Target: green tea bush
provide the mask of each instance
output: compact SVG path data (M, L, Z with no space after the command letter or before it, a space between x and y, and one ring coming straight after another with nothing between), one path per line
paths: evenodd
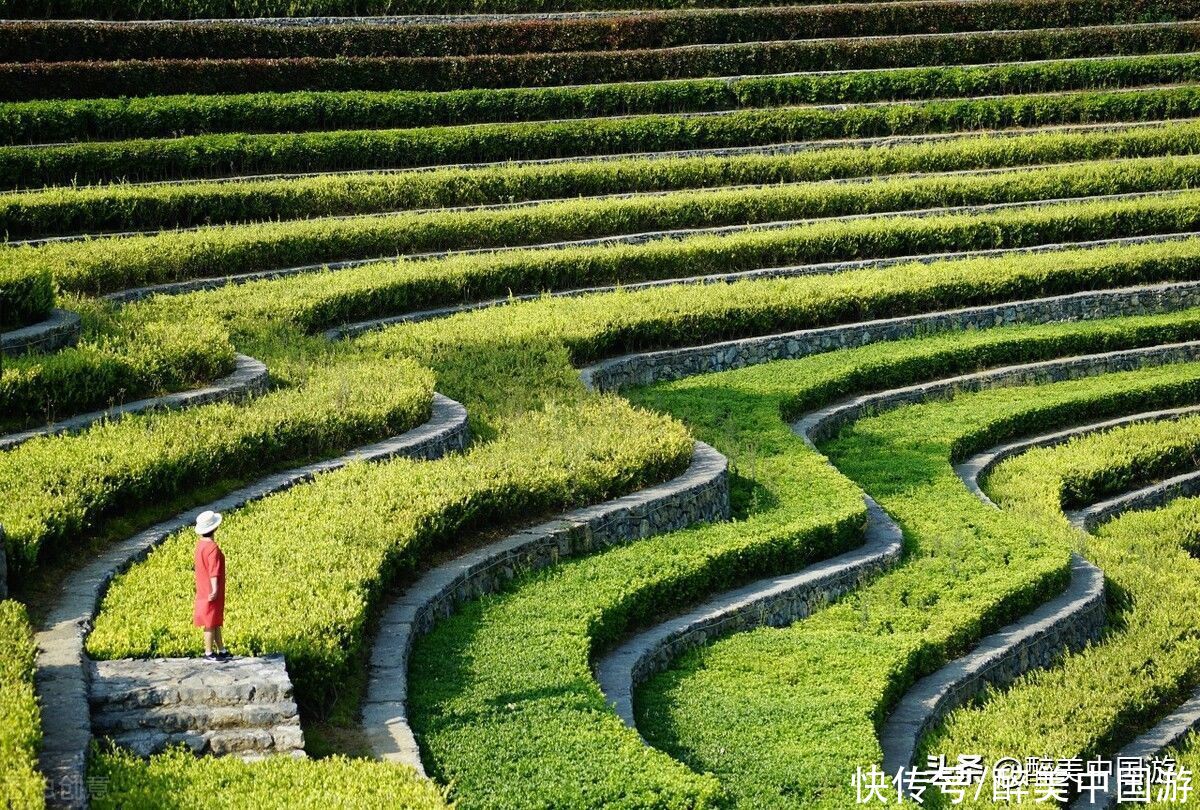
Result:
M346 810L387 807L405 810L442 810L448 807L443 789L417 776L412 769L388 763L337 756L319 760L301 760L288 757L269 757L250 764L235 756L197 758L187 750L175 749L146 760L120 749L96 749L91 758L89 773L104 788L91 798L91 806L100 810L158 810L164 807L196 807L208 805L218 796L221 806L233 810L326 810L332 806Z
M51 549L93 534L105 518L121 510L149 502L185 496L196 487L223 479L245 479L250 470L329 455L349 447L401 433L429 418L433 375L409 361L364 360L314 368L300 385L267 393L241 404L219 403L182 411L144 414L97 425L78 435L38 438L0 455L0 523L5 527L9 566L26 573Z
M463 531L479 526L517 520L578 503L602 500L672 476L686 467L692 445L681 425L635 409L614 398L601 398L576 408L555 407L513 418L503 435L464 454L433 462L396 461L372 465L355 465L249 506L226 518L220 538L229 562L227 622L229 646L239 654L283 652L299 699L310 706L328 702L364 649L366 624L381 594L400 571L411 572L421 556L448 543ZM112 584L87 644L89 654L101 658L193 655L201 650L187 608L194 596L189 561L193 555L194 533L180 532ZM281 570L278 555L287 555L290 564Z
M549 795L562 805L613 803L632 795L640 803L674 807L712 796L713 782L694 773L728 775L707 761L687 772L642 742L609 711L591 676L590 661L629 631L749 579L790 570L853 546L861 536L863 512L860 491L791 433L784 421L809 408L855 393L973 370L982 365L1043 359L1076 351L1157 342L1169 335L1197 333L1197 312L1152 318L992 330L886 344L728 373L695 377L632 394L634 400L678 417L733 459L737 521L647 539L520 578L508 594L468 604L415 645L410 673L410 714L433 776L451 785L462 807L536 807ZM1006 614L1034 604L1062 583L1063 547L1040 547L1010 520L976 523L991 543L988 554L1012 553L1008 575L972 576L971 586L946 587L946 607L935 612L930 601L899 609L895 631L912 638L900 621L922 617L957 645ZM785 762L803 752L805 766L827 778L833 761L819 757L829 722L823 719L794 729L810 734L805 750L780 741L785 735L758 738L745 747L725 729L712 729L705 739L719 762L724 755ZM847 673L844 662L866 660L889 645L887 618L873 616L840 661L823 660L840 678L840 690L879 699L879 677ZM1154 397L1156 383L1176 396L1199 395L1200 366L1161 375L1169 382L1124 382L1136 395ZM838 764L842 768L876 746L869 712L841 718L835 702L828 715L856 728L865 746ZM1089 398L1079 386L1059 400L1094 408L1113 392ZM1051 411L1031 396L1024 399L1026 423L1046 418ZM932 667L939 653L931 646L919 662L890 657L886 665ZM952 573L938 569L913 592L914 602ZM947 438L927 451L949 476ZM850 777L842 771L827 789L844 799ZM789 792L780 804L790 806L813 799L809 792ZM898 460L885 452L879 462L895 477ZM956 510L982 506L971 500L950 501ZM881 581L878 599L900 588ZM723 719L739 734L734 711ZM965 560L961 575L981 573ZM911 493L911 479L896 482ZM818 699L837 699L825 688ZM995 410L1008 416L998 396Z
M158 179L243 174L416 166L767 144L779 142L1090 122L1182 118L1200 114L1200 87L1186 86L1118 92L1093 91L849 107L844 109L802 107L744 110L700 116L660 115L429 128L255 135L237 134L192 136L174 139L84 143L35 147L0 147L0 188L35 187L60 183Z
M843 103L1106 88L1189 82L1200 78L1200 54L1172 54L1070 61L971 66L947 66L826 74L820 73L726 79L698 79L661 82L435 92L403 91L306 91L227 95L197 95L30 101L0 104L0 130L11 143L52 143L76 140L168 137L223 132L277 132L414 127L500 121L508 122L617 115L723 110L814 103Z
M44 98L78 98L147 95L314 90L453 90L471 87L539 86L778 73L811 70L886 68L946 64L968 64L1187 51L1193 49L1200 23L1185 22L1143 27L1105 27L943 34L872 39L856 38L688 46L663 49L439 57L382 57L251 59L209 59L7 63L0 65L0 101L17 101Z
M310 220L223 227L116 239L62 242L0 254L0 262L52 269L58 284L70 291L104 293L143 285L205 277L218 267L224 276L338 260L512 246L675 229L698 228L949 206L1001 203L1188 188L1200 185L1200 156L1088 164L982 175L894 179L858 184L812 184L681 192L661 195L594 200L572 200L508 208L452 212L402 213L353 219ZM862 222L829 223L824 230L862 231ZM910 220L873 223L874 231L913 226ZM868 252L837 245L829 250L828 258ZM501 255L480 259L488 264L513 263ZM515 291L529 291L529 282L512 284ZM538 283L558 287L547 274ZM886 238L875 234L871 239L881 247Z
M905 528L906 556L902 566L793 626L740 634L685 654L671 669L651 679L635 697L640 729L652 743L697 770L714 772L728 789L733 803L762 807L841 808L855 803L851 777L856 766L877 765L881 757L876 728L911 683L967 650L982 636L1030 610L1063 588L1071 539L1066 531L1051 532L1012 513L991 509L965 490L950 465L967 454L1017 436L1145 408L1196 402L1200 396L1200 364L1190 363L1052 384L1000 389L900 409L858 421L821 448L842 473L865 488ZM728 375L728 388L754 389L755 370ZM787 380L806 380L803 366L796 365ZM762 371L757 377L768 384L777 378ZM687 394L699 399L705 392L697 386ZM1085 338L1075 349L1095 350Z
M1192 555L1200 542L1200 503L1190 497L1150 512L1131 512L1103 526L1083 543L1086 555L1102 569L1116 594L1112 627L1102 642L1064 660L1061 666L1024 677L1003 693L992 695L982 705L955 712L930 737L926 746L932 754L970 751L994 760L1000 751L1031 750L1034 746L1046 756L1108 756L1187 698L1200 680L1195 635L1198 563ZM1062 532L1064 521L1062 511L1128 490L1147 481L1194 469L1200 453L1200 420L1191 418L1178 421L1142 424L1080 438L1060 447L1035 450L1000 464L986 482L987 489L1002 507L1035 525Z
M39 705L33 687L36 651L24 605L14 601L0 601L0 797L6 807L15 810L40 810L44 805L44 781L37 769L37 753L41 738Z
M0 195L0 228L12 239L79 233L195 225L252 220L280 219L487 204L605 194L663 191L731 185L800 182L906 172L980 169L1083 160L1105 160L1200 152L1200 122L1174 122L1156 126L1074 133L1038 133L998 136L981 135L934 142L864 148L833 148L792 154L593 161L375 174L342 175L170 185L77 187Z
M5 267L0 263L0 332L24 326L43 319L49 313L55 302L55 290L51 273L45 269L34 269L15 267Z
M1178 198L1115 203L1086 203L974 216L870 219L847 223L819 223L794 229L651 243L549 251L515 251L496 256L465 256L442 260L371 265L336 272L308 274L269 283L258 282L159 304L168 318L186 317L196 304L231 320L278 316L310 332L360 319L393 315L447 303L542 289L562 289L792 265L815 261L1040 244L1144 233L1185 232L1200 226L1200 211L1195 200ZM986 258L979 264L941 264L882 270L883 276L855 273L785 279L761 284L728 284L631 291L627 296L579 301L545 301L538 317L562 312L565 324L607 321L620 312L621 336L605 331L605 344L588 337L576 348L589 358L618 345L638 347L694 337L705 323L716 336L759 332L796 322L792 317L778 317L811 293L850 285L874 302L877 296L856 286L862 279L891 280L965 270L952 296L957 300L984 300L1020 272L1017 267L1041 267L1061 292L1085 283L1134 283L1133 278L1191 277L1197 241L1185 241L1093 251ZM897 293L891 304L934 305L937 300ZM846 314L880 310L857 299L846 299Z
M614 15L602 18L488 20L479 22L354 25L346 22L299 26L259 26L219 20L200 23L127 26L95 21L11 21L0 24L0 47L9 61L209 58L215 52L227 57L348 56L430 56L671 47L692 44L850 36L945 32L1141 22L1190 17L1194 9L1186 0L994 0L972 6L942 1L899 4L859 4L726 9L683 9L667 14Z
M227 332L217 323L198 314L182 322L122 323L115 333L90 336L79 345L50 354L37 354L6 360L0 373L0 428L40 421L53 421L65 415L103 408L123 402L196 387L230 373L236 364L236 354Z

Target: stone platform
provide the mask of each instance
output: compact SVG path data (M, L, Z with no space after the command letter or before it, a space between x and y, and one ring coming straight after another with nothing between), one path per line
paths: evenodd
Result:
M198 754L233 754L253 759L270 753L304 756L302 731L290 681L281 655L256 658L237 658L221 664L197 659L167 659L100 661L92 663L89 693L92 727L96 736L104 736L144 757L182 743Z

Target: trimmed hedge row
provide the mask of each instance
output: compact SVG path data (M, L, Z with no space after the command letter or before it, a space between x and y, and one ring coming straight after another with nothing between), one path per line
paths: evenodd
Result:
M461 807L535 807L550 794L564 807L618 804L632 793L643 806L691 806L706 788L718 806L735 806L710 778L695 775L716 770L711 764L681 772L677 763L641 746L641 741L613 715L594 683L589 662L631 629L675 613L709 594L757 577L790 570L855 544L861 537L863 507L859 490L792 434L780 417L845 396L1005 362L1045 359L1103 344L1114 347L1158 342L1164 334L1197 334L1197 312L1163 318L992 330L880 345L722 375L707 375L632 393L634 400L682 420L732 458L738 521L643 540L521 578L506 595L468 604L415 644L410 672L410 712L427 762L438 779L453 784ZM798 750L759 739L748 754L761 762L796 757ZM744 802L744 807L808 806L812 796L794 793L773 802ZM979 600L995 599L1006 585L975 580ZM855 715L867 743L854 757L874 747L871 718ZM1014 566L1031 555L1027 544L1013 543ZM841 798L850 780L845 772L832 785ZM714 752L727 736L719 731L711 736ZM829 769L806 760L809 775ZM744 752L728 749L715 758L739 756ZM836 764L853 769L854 756Z
M393 130L257 135L205 135L166 140L142 140L35 147L0 147L0 189L110 181L369 168L399 167L738 146L841 137L860 137L1091 122L1181 118L1200 115L1200 85L1111 91L1089 91L830 108L806 107L754 110L687 116L663 115Z
M131 26L91 21L0 23L0 50L10 62L207 58L219 53L225 58L254 58L366 56L433 56L655 48L705 43L938 33L1149 22L1192 18L1197 10L1191 0L989 0L967 4L957 0L918 0L911 2L725 9L683 9L675 12L591 17L473 21L464 23L268 26L219 21Z
M1044 755L1065 758L1109 755L1189 697L1200 675L1200 652L1195 634L1200 563L1189 553L1200 539L1200 503L1192 497L1151 512L1131 512L1104 526L1083 547L1121 596L1120 624L1099 644L1065 658L1059 667L1020 680L982 705L953 712L926 742L926 749L951 756L968 750L994 762L1000 751L1029 750L1035 744ZM1134 425L1078 439L1058 448L1035 449L999 465L986 482L989 493L1009 512L1048 531L1064 532L1063 508L1077 507L1176 474L1194 470L1200 447L1200 419Z
M345 468L227 515L220 542L230 560L228 619L230 647L238 654L285 653L299 700L305 705L322 705L335 694L364 649L367 621L383 592L400 571L411 572L421 557L472 529L517 520L572 504L602 500L673 476L687 466L692 443L681 426L612 398L596 398L575 408L556 407L514 418L498 439L436 462L398 461ZM116 579L105 598L86 648L96 658L121 658L138 648L155 657L197 654L196 632L178 608L181 599L192 600L183 561L193 555L194 533L180 532L155 550L147 559ZM305 549L302 565L281 569L276 561L299 544Z
M286 17L377 16L423 14L479 13L525 13L598 10L625 10L629 0L453 0L157 0L152 6L138 0L102 0L3 0L0 4L0 18L180 19ZM670 9L680 7L762 5L760 0L671 0L651 0L642 4L646 8Z
M0 522L5 528L10 575L31 572L45 555L95 533L106 518L123 509L185 496L199 486L225 478L246 479L253 470L322 456L408 430L429 418L434 375L409 361L360 360L344 362L336 366L312 368L298 387L269 392L242 404L218 403L175 412L148 413L94 426L81 434L34 439L0 455Z
M506 166L478 169L445 169L402 173L322 176L275 180L54 189L0 195L0 230L13 239L76 233L94 233L124 229L185 227L214 223L366 213L407 209L490 204L606 194L648 192L742 184L789 183L907 172L977 169L1084 160L1105 160L1200 152L1200 122L1182 122L1127 130L969 137L886 147L827 149L780 155L618 160Z
M842 69L890 68L907 66L1001 62L1190 51L1195 50L1200 21L1171 24L949 34L687 46L668 49L448 57L394 57L138 60L112 62L0 63L0 101L17 101L44 98L80 98L191 93L210 94L296 90L455 90L470 87L521 87Z
M652 679L640 692L639 727L650 740L698 770L714 772L729 789L731 806L842 808L855 804L851 775L882 759L876 728L913 681L971 649L978 638L1023 615L1060 592L1067 582L1071 539L1065 532L1049 533L1008 512L991 509L965 490L950 465L964 454L1023 434L1143 407L1166 407L1200 400L1200 364L1188 363L1051 384L1003 388L899 409L857 421L822 449L836 467L872 495L904 528L907 552L904 564L790 627L738 634L685 654L671 670ZM718 378L742 389L806 379L807 366L796 363L789 381L767 373ZM1091 351L1086 341L1077 341L1075 351Z
M6 807L15 810L40 810L44 805L45 782L37 769L37 753L41 738L39 706L33 685L36 651L27 615L23 605L14 601L0 601L0 794Z
M7 267L0 265L0 331L6 331L28 325L44 319L55 304L55 289L51 273L46 269Z
M547 243L662 230L712 227L965 205L992 204L1200 187L1200 157L1172 157L1074 165L990 174L904 178L865 183L805 184L686 192L595 200L571 200L534 206L454 212L402 213L382 217L266 223L104 240L78 241L15 249L1 258L16 266L51 269L59 286L75 292L104 293L153 284L207 277L217 268L227 276L340 260ZM882 235L897 225L888 220L874 239L876 249L894 250ZM475 264L511 263L502 255L482 256ZM855 254L844 246L835 246L829 256ZM854 220L826 225L855 230ZM551 275L537 281L555 286ZM528 292L528 281L512 289Z
M11 143L57 143L78 140L167 137L224 132L259 133L431 126L497 121L509 122L616 115L709 111L813 103L869 102L1121 87L1192 82L1200 78L1200 53L1028 64L1018 63L984 66L916 68L834 74L810 74L569 87L433 92L398 91L294 92L289 93L16 102L0 105L0 130Z
M235 351L225 330L210 319L194 317L182 322L118 323L115 328L100 330L77 346L46 355L32 355L6 360L0 373L0 432L33 424L51 422L68 415L104 408L123 402L197 387L230 373L236 364Z
M89 803L95 810L158 810L164 807L199 807L209 805L218 794L223 808L231 810L315 810L334 807L344 810L372 810L383 807L411 810L444 810L447 806L444 789L416 775L411 768L366 759L337 756L317 760L275 756L251 763L234 756L198 758L188 750L176 749L146 760L121 749L95 749L89 767L89 777L100 779L105 789Z
M598 248L515 252L496 257L472 256L436 261L398 263L384 268L379 265L220 289L202 295L153 301L166 318L184 318L197 300L206 310L235 322L284 318L303 330L316 331L350 321L398 314L432 306L543 289L563 289L801 264L805 262L1044 244L1138 234L1190 231L1200 227L1200 202L1193 193L1186 199L1074 204L980 216L960 215L914 219L901 217L842 223L820 223L790 230ZM718 292L686 285L668 293L660 289L633 292L621 300L656 314L662 301L691 300L690 295L732 296L721 304L729 307L740 294L752 298L768 286L708 285ZM587 346L586 356L592 358L630 346L656 345L670 340L637 318L628 326L631 331L614 345ZM1200 242L1188 241L1138 246L1149 253L1126 255L1156 256L1186 276ZM726 313L729 336L757 331L763 323L786 327L759 313L736 320ZM1067 255L1057 251L1047 259L1024 255L1009 258L1032 265L1043 261L1071 263ZM569 317L588 319L588 306L582 303ZM671 327L686 336L686 323ZM700 314L686 322L699 328Z

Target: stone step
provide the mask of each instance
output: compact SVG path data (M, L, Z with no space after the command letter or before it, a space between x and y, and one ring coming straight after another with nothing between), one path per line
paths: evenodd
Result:
M251 704L274 704L292 700L292 687L281 655L255 658L236 658L228 662L220 663L196 659L127 659L92 662L89 700L94 711L176 706L222 706L239 707Z
M114 710L107 707L95 709L92 714L92 727L97 733L110 734L147 729L154 729L169 733L190 731L197 732L236 728L262 728L286 724L297 718L297 707L293 701L282 701L275 703L252 703L242 706L176 705Z
M250 759L256 759L266 755L282 754L303 757L303 736L298 720L292 724L261 728L245 728L214 730L199 732L188 731L171 733L159 730L145 729L114 734L110 737L116 744L138 755L147 757L162 752L168 748L182 744L198 755L208 754L217 756L236 755Z
M238 658L224 663L197 659L170 659L102 661L90 663L89 699L92 731L144 757L181 744L198 754L235 755L247 758L284 754L304 757L302 727L282 655L256 658Z

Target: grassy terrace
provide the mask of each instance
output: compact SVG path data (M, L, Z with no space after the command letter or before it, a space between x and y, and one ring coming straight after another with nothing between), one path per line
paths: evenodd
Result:
M577 367L619 354L1135 285L1200 281L1200 19L1191 0L924 0L796 5L654 0L629 9L609 0L41 0L0 3L0 234L0 268L0 332L39 325L58 307L82 316L77 344L0 359L0 433L38 426L126 401L201 388L229 374L239 353L264 362L271 382L256 396L111 420L0 452L0 509L10 599L0 602L0 807L42 808L37 746L62 718L37 700L31 639L72 568L151 523L276 472L404 432L427 419L434 390L465 404L474 444L441 460L356 463L228 514L220 537L230 560L228 641L236 654L285 653L314 759L249 762L172 752L146 760L99 744L88 770L108 787L94 807L379 807L847 807L853 766L878 760L877 725L910 683L1060 590L1077 536L1062 524L1061 508L1194 464L1200 420L1134 428L1011 461L989 483L1006 508L990 511L960 488L948 462L1010 435L1158 405L1200 402L1200 364L1188 363L971 395L864 418L815 452L790 433L787 420L845 396L996 366L1200 338L1198 309L932 334L600 396L583 388ZM931 752L1048 748L1076 755L1118 746L1199 682L1189 578L1195 505L1190 500L1110 524L1084 545L1126 595L1102 644L953 715L925 744ZM376 618L384 604L426 567L564 508L606 500L673 477L687 465L694 437L732 459L734 521L649 538L521 576L500 596L468 602L414 648L409 711L430 778L367 757L358 715ZM902 565L793 627L732 636L686 656L639 692L637 721L650 749L607 708L589 669L596 656L636 630L746 580L799 568L861 543L866 490L906 529ZM113 582L85 644L92 658L195 656L190 532L179 532ZM495 300L504 304L328 341L331 327ZM215 286L123 300L130 288L194 282ZM261 15L339 18L246 23ZM588 295L505 299L602 287ZM697 276L741 273L725 283L697 283ZM363 21L361 15L434 15Z
M738 635L686 655L671 669L647 682L638 695L640 729L657 745L698 770L715 772L738 803L756 806L842 806L854 800L844 764L879 761L874 729L908 683L969 647L973 640L1028 610L1063 584L1065 556L1074 543L1068 531L1049 532L1014 513L993 511L964 490L948 463L1008 438L1136 408L1196 401L1188 365L1069 382L962 395L949 402L911 406L857 422L822 448L839 471L860 485L902 524L907 541L904 565L833 606L789 628L760 630ZM782 379L806 380L803 364L781 364L715 376L701 384L678 383L649 393L647 399L671 410L676 402L685 412L720 413L704 402L709 391L770 389ZM1035 730L1024 743L1043 741ZM1080 692L1069 688L1072 703Z

